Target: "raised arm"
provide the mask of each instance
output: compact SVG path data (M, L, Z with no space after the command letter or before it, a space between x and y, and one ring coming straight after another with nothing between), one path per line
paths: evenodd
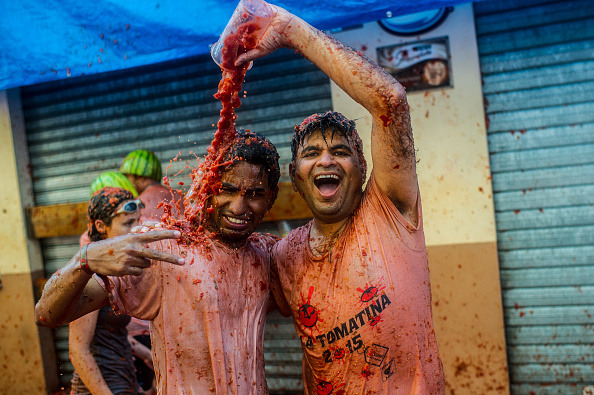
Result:
M292 48L316 65L320 69L352 98L368 110L372 117L372 149L373 172L380 190L390 198L405 217L416 225L417 183L415 155L409 109L404 88L383 69L360 53L311 26L304 21L279 7L275 7L277 12L265 34L256 48L238 57L238 63L249 61L266 55L281 47Z
M35 308L35 321L38 325L56 328L108 304L108 297L106 293L92 275L84 271L81 267L81 250L70 260L66 266L56 272L45 285L42 295ZM178 264L184 264L184 259L161 251L146 248L147 243L169 238L180 238L179 231L162 230L139 234L128 234L88 244L86 255L90 271L102 275L122 276L127 275L140 275L143 270L151 265L151 260L158 260Z

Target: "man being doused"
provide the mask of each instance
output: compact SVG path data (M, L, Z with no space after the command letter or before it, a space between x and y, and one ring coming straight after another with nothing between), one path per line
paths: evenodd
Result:
M312 115L294 130L290 171L294 188L303 196L315 217L310 223L293 231L275 246L273 252L273 276L279 276L281 287L272 291L283 313L291 314L304 351L303 376L306 394L369 394L438 394L444 392L445 382L433 328L430 284L409 108L404 89L394 78L364 56L276 6L276 14L256 48L239 57L237 63L247 62L266 55L280 47L291 48L315 64L352 98L366 109L372 117L371 144L373 169L364 191L366 164L362 154L362 145L353 122L334 112Z
M275 241L274 237L253 233L275 200L280 172L277 151L268 140L258 134L240 131L237 139L228 152L226 166L221 170L221 190L207 201L211 207L205 220L203 241L186 244L172 240L181 236L179 231L165 230L122 236L90 244L87 251L88 268L94 275L87 274L81 267L81 255L77 253L61 272L50 279L36 308L36 323L54 328L110 303L117 312L151 321L151 336L153 343L153 359L159 393L233 393L242 394L267 393L264 370L263 335L270 295L270 250Z

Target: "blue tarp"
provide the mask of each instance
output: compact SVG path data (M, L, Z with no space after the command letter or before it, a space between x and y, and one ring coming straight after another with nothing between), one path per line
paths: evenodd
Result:
M0 0L0 90L15 87L139 66L203 54L209 51L209 45L217 40L237 4L236 0ZM384 18L388 15L397 16L467 2L469 0L314 0L286 0L273 3L285 8L317 27L325 30L354 25Z

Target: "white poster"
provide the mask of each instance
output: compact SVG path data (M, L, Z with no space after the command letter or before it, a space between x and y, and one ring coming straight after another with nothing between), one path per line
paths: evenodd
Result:
M400 44L382 47L377 48L377 52L378 64L394 77L405 87L407 91L423 90L447 86L451 86L451 74L449 48L447 36L413 43Z

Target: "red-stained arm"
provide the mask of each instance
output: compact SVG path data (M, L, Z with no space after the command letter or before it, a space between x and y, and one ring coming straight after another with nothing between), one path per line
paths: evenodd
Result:
M80 250L65 266L54 273L46 284L41 297L35 307L35 321L37 325L57 328L104 306L108 305L108 298L106 293L95 279L80 268Z
M37 325L46 326L56 328L108 304L107 294L95 279L80 268L81 250L61 269L56 272L45 285L42 295L35 308L35 321ZM185 263L184 259L174 255L157 250L146 248L147 244L156 241L170 238L175 239L181 236L178 231L166 230L159 230L140 234L129 234L91 243L87 247L87 258L90 269L96 273L108 276L139 275L152 264L152 260L164 261L180 265Z
M302 20L281 8L273 6L277 12L257 48L238 57L238 63L250 61L268 54L281 47L288 47L296 50L313 63L327 75L353 99L369 111L372 117L372 150L373 172L380 190L390 198L401 212L411 223L416 224L417 218L417 195L418 191L415 155L409 109L404 88L383 69L360 53L311 26Z

